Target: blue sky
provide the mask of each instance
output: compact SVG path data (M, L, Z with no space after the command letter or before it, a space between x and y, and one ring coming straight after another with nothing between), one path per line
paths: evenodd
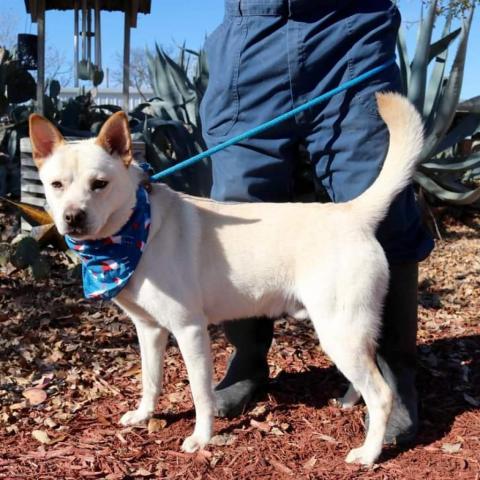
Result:
M223 15L223 0L152 0L152 10L150 15L139 15L137 28L132 30L131 43L132 47L152 47L155 42L170 48L185 41L189 48L198 49L202 44L206 34L211 31L221 22ZM73 12L48 11L46 21L47 43L63 53L68 62L73 61ZM104 12L102 16L102 54L104 66L116 67L116 54L122 51L123 33L123 14ZM480 95L480 57L477 50L480 43L480 11L477 11L472 27L462 94L462 99ZM23 0L0 0L0 21L6 12L15 22L17 32L36 32L36 24L32 25L26 15ZM400 8L404 21L407 21L407 41L410 55L414 52L416 29L416 22L420 15L420 0L399 0Z

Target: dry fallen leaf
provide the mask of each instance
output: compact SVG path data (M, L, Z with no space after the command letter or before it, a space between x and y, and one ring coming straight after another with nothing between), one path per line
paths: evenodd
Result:
M211 457L212 459L213 454L207 450L201 449L196 453L195 457L195 461L202 464L209 464Z
M271 428L269 424L266 422L260 422L256 420L252 419L250 421L250 425L266 433L270 433Z
M281 429L284 431L288 431L290 428L290 424L289 424L285 422L284 422L280 424Z
M442 450L447 453L456 453L460 451L462 446L463 445L459 442L457 443L446 443L442 445Z
M147 470L143 468L141 468L139 469L133 473L132 472L132 476L148 477L153 475L152 473Z
M31 405L38 405L44 402L47 398L47 393L43 390L44 389L32 387L34 388L29 388L23 391L22 395L29 401Z
M49 427L50 428L54 428L58 426L56 422L50 417L47 417L43 422L45 426Z
M52 373L48 373L50 374L43 375L38 381L34 382L34 385L38 388L44 389L46 387L51 383L54 378L54 374Z
M315 465L317 461L317 460L315 456L312 456L308 461L304 463L303 468L306 470L311 470Z
M266 413L267 407L265 404L262 404L258 405L249 412L250 416L254 417L258 417L262 416Z
M210 468L214 468L219 461L224 457L224 455L222 451L218 450L213 455L210 461Z
M226 446L230 445L234 443L237 437L236 435L229 433L226 433L222 434L216 435L212 437L209 443L212 445L219 446Z
M151 418L148 423L148 433L152 433L157 432L165 428L167 424L166 420L162 419L155 418Z
M46 432L42 430L33 430L32 433L32 437L39 442L43 444L48 444L52 443L51 439L50 438Z
M54 437L56 438L51 439L51 444L53 444L64 441L68 436L67 434L63 434L61 435Z
M140 376L141 374L141 367L138 365L136 365L129 368L129 369L122 373L122 377L136 376Z
M115 436L119 439L121 443L125 445L128 444L128 441L123 437L124 436L120 434L122 433L117 432Z
M168 400L172 403L178 403L182 401L183 399L183 392L172 392L167 395Z
M315 435L317 436L321 439L330 443L336 444L337 442L338 444L337 440L336 440L332 437L331 436L319 433Z
M289 467L275 459L266 459L275 469L281 473L288 475L293 475L293 472Z
M15 411L20 410L26 407L26 403L24 402L20 402L9 405L9 408L11 411Z

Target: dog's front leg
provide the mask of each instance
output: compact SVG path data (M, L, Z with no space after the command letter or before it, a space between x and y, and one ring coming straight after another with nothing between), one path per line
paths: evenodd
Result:
M125 426L138 424L149 419L153 414L157 400L162 388L164 355L168 337L168 331L164 328L156 324L139 319L133 319L137 331L140 347L142 370L142 382L143 392L141 401L137 409L126 413L121 418L120 423Z
M214 404L212 382L212 362L210 350L209 337L205 320L202 318L195 323L191 322L177 329L173 332L176 338L186 365L196 414L196 421L193 434L185 439L182 445L182 450L189 452L193 452L205 446L209 441L212 435L214 410Z

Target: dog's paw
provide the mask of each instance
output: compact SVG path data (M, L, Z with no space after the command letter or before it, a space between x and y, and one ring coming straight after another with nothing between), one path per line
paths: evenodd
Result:
M347 410L351 409L355 406L357 402L356 400L350 401L346 401L344 397L339 397L341 398L334 398L330 400L330 404L333 406L342 410Z
M152 416L152 412L144 411L146 410L136 409L138 410L129 411L122 416L119 423L124 426L130 426L137 425L148 420Z
M341 408L343 410L347 410L352 408L359 402L361 398L361 394L354 388L352 384L350 384L348 389L344 396L339 398L333 399L332 403L337 407Z
M206 440L194 434L184 439L181 449L185 452L190 453L196 452L196 451L201 449L208 444L208 439Z
M366 466L372 466L375 462L378 456L378 452L372 452L371 449L367 449L363 446L358 448L352 449L348 454L346 458L346 463L353 463L360 464Z
M342 399L340 398L330 398L329 401L329 405L334 406L332 407L341 408L342 410L343 406Z

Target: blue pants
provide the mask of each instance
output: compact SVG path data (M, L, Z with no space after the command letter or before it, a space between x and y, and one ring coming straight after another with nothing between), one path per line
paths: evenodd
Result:
M204 139L210 147L291 109L391 59L395 54L395 44L400 18L397 8L388 0L226 0L224 21L207 39L205 46L210 74L209 84L201 106L201 115ZM374 91L397 90L399 86L398 68L394 65L367 81L257 136L230 147L213 156L213 177L212 198L219 200L284 202L292 200L293 174L300 143L308 149L317 179L323 186L333 202L344 202L356 197L375 180L383 163L388 145L388 132L377 112ZM434 244L430 235L422 226L412 188L408 188L397 197L377 234L390 262L396 263L423 260L430 252Z

